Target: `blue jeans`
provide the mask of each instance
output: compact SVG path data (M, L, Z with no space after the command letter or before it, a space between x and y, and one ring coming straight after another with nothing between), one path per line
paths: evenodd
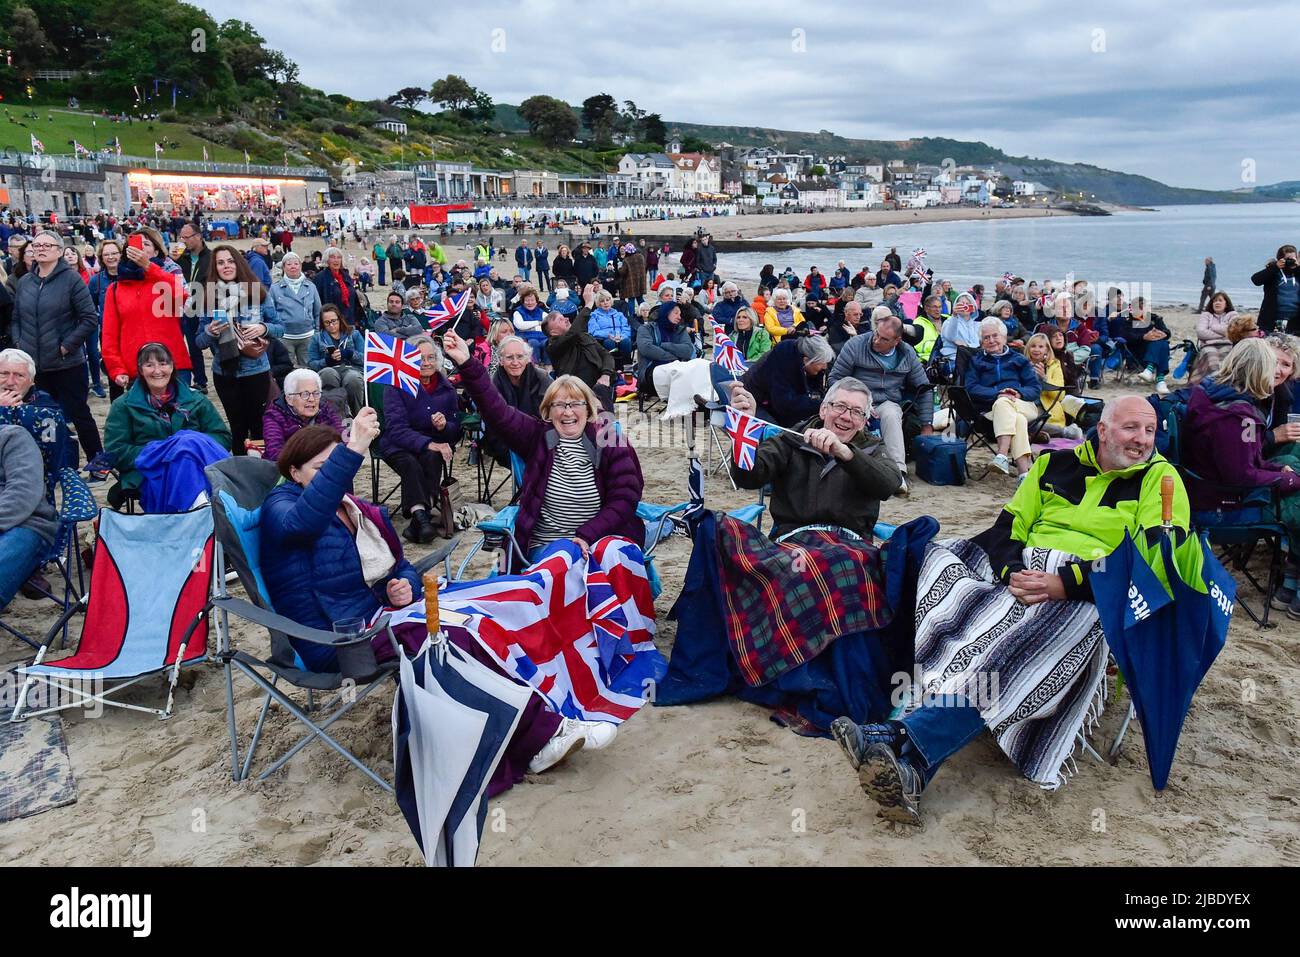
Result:
M523 266L519 266L519 272L525 283L529 283L531 276L531 267Z
M47 545L36 532L24 527L17 527L0 533L0 608L7 606L22 585L36 569L39 557Z
M1170 343L1169 338L1159 340L1145 341L1139 346L1132 347L1131 350L1136 358L1145 365L1153 367L1158 375L1162 377L1167 376L1169 372L1170 356Z
M191 360L194 384L207 388L208 382L206 366L206 354L203 349L199 348L196 341L200 321L198 316L192 317L188 316L183 319L184 334Z
M549 358L546 348L547 338L546 334L539 330L527 331L516 333L533 348L535 362L539 364L548 364Z
M928 784L943 761L958 751L980 734L985 726L978 710L959 700L940 706L923 706L900 719L906 733L899 755L908 759L921 774L924 784Z
M378 283L380 287L386 284L386 259L376 259Z
M1103 366L1116 352L1114 340L1101 340L1093 344L1090 349L1091 355L1088 361L1088 378L1093 379L1100 379Z
M89 372L89 379L93 388L102 389L100 340L100 331L98 326L85 342Z
M632 342L628 337L616 342L610 337L601 337L598 340L604 348L613 352L625 361L630 361L632 353Z
M536 288L540 291L547 291L553 289L553 284L550 279L550 273L549 268L545 269L538 267L538 283Z

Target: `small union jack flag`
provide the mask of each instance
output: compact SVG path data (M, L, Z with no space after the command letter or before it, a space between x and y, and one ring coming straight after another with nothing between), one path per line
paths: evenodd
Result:
M418 395L420 386L421 355L419 346L414 346L394 337L372 331L366 334L364 369L366 382L395 386L413 395Z
M732 459L740 469L750 470L754 467L756 450L762 438L766 423L759 419L738 412L732 407L727 407L726 412L726 430L732 440Z
M34 134L29 134L31 142L31 151L35 154L43 154L45 151L45 147L42 141L37 138Z
M421 315L426 319L430 330L436 332L448 323L458 318L464 311L471 297L471 293L467 290L458 294L448 296L436 305L422 311Z
M713 362L722 366L734 375L738 376L748 370L748 366L742 353L736 345L725 333L721 326L714 326L714 349Z

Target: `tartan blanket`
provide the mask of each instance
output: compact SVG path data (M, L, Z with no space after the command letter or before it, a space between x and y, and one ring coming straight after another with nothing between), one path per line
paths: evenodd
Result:
M838 637L883 627L892 618L885 599L879 549L833 530L799 529L777 544L752 526L727 516L718 521L718 540L726 632L731 651L748 686L762 686L815 658Z
M953 539L929 543L916 590L915 637L916 674L920 687L913 687L913 704L928 703L935 696L961 696L977 708L1001 749L1029 779L1049 790L1062 785L1078 732L1098 720L1105 702L1105 668L1108 650L1095 604L1084 602L1052 601L1024 606L995 578L986 553L970 541ZM1022 557L1028 569L1052 572L1075 557L1056 550L1026 548Z

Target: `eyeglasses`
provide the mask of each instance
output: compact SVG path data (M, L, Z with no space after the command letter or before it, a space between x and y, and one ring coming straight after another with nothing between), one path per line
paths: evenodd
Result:
M865 410L839 402L830 402L826 405L837 415L848 415L855 421L865 421L867 417L867 413Z
M584 401L557 401L552 403L552 408L564 412L575 411L579 409L585 409L588 404Z
M32 250L43 249L51 249L60 248L57 244L51 243L45 243L33 242L28 245Z
M304 391L302 392L288 393L287 397L298 397L309 400L314 399L318 399L322 396L322 391Z

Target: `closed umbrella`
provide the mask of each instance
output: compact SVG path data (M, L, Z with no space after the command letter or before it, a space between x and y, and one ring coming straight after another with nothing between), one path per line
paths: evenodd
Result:
M1181 730L1195 691L1224 645L1236 597L1236 584L1202 539L1195 540L1202 553L1200 582L1188 584L1176 564L1168 506L1166 524L1157 547L1171 588L1167 590L1128 534L1121 544L1089 578L1110 651L1128 687L1143 734L1153 786L1162 791L1167 784Z

